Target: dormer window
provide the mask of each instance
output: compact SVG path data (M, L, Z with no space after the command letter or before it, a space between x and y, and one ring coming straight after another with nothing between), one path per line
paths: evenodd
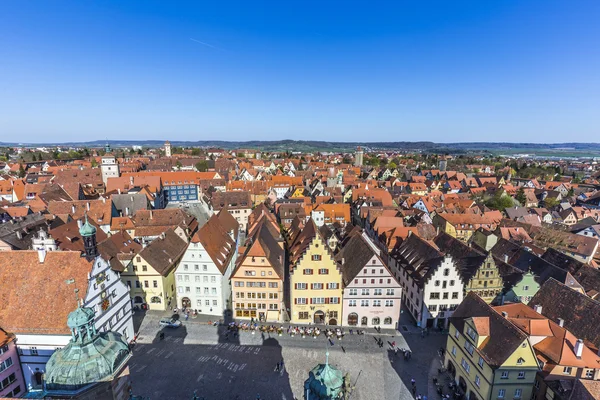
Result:
M474 341L476 341L477 335L477 333L470 327L468 327L467 330L467 335Z

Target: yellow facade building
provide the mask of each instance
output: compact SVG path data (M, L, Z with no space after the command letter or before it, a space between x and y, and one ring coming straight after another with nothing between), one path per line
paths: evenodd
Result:
M530 400L534 384L539 367L534 351L527 335L523 332L504 315L498 313L473 292L470 292L450 318L450 326L445 355L445 366L452 375L461 392L470 400L492 400L501 399Z
M289 304L291 309L290 322L294 324L309 323L335 325L341 324L342 306L342 276L339 265L335 262L330 247L311 218L302 231L297 234L290 247L290 276L289 280L290 294Z
M175 270L187 247L188 243L176 234L173 229L170 229L154 240L139 253L122 273L121 278L129 287L131 296L137 306L147 305L148 309L163 311L175 306L176 302L175 295Z

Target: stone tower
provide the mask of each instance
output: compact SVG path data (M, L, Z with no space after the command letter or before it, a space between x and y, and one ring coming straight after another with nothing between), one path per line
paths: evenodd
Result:
M358 146L355 153L355 160L354 165L358 167L362 167L363 165L363 149L359 146Z
M446 157L442 156L439 160L439 170L442 172L446 171L447 167L447 161Z
M164 143L165 155L166 157L170 157L172 156L171 145L169 141L168 140Z

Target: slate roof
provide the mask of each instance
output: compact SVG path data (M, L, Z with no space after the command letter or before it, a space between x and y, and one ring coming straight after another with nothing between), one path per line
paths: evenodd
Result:
M469 246L462 241L455 238L445 233L442 233L432 240L441 251L451 256L462 277L464 282L467 282L474 276L485 260L487 256L484 252L478 250L474 247Z
M92 268L92 263L87 261L79 252L65 251L56 251L48 252L43 263L39 263L38 252L34 250L25 250L21 251L8 251L0 252L0 301L2 305L0 309L0 326L9 331L19 334L70 334L69 330L65 323L68 315L77 305L74 289L79 289L79 298L84 298L87 292L88 282L88 274ZM64 282L74 278L74 283L69 285ZM31 299L43 299L43 301L31 301Z
M188 243L177 235L172 227L163 233L165 234L155 239L138 254L155 270L164 277L168 276L169 274L176 266L181 257L187 248Z
M564 327L578 337L583 339L587 345L596 349L600 348L600 302L592 299L586 295L570 288L554 279L550 279L545 282L534 296L529 303L530 307L537 305L542 306L542 314L551 320L556 321L561 317L564 321Z
M415 280L421 284L427 281L429 277L439 266L444 258L444 254L434 247L431 243L424 240L413 234L411 235L392 251L392 256L397 259L400 264L410 273Z
M381 255L381 251L375 248L371 240L367 237L365 233L357 230L349 234L349 238L334 259L341 265L343 283L345 287L358 275L367 264L372 257L377 256L387 269L387 261Z
M148 199L145 194L137 193L133 193L129 194L112 194L111 199L118 213L119 211L124 216L131 216L135 214L138 210L146 210L150 208Z
M570 273L579 283L590 297L595 298L600 297L600 270L592 267L581 262L563 253L551 248L548 248L542 257L543 259Z
M449 320L459 331L463 332L465 321L470 318L478 318L485 317L489 318L489 324L487 328L489 335L476 350L491 368L496 369L500 367L519 347L528 336L512 323L494 310L489 305L473 292L469 292L462 302L453 313Z
M32 214L29 214L24 217L17 218L5 223L0 224L0 239L10 245L13 250L23 250L30 249L32 245L32 239L40 229L48 232L48 224L45 216L40 213L36 213Z

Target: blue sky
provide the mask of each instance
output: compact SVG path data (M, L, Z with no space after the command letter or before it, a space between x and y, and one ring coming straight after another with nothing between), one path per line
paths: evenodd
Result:
M429 140L439 142L475 141L550 142L598 142L600 137L600 0L407 1L369 2L302 1L184 2L158 1L5 1L0 1L0 141L63 141L88 139L257 140L300 139L342 141L376 141Z

